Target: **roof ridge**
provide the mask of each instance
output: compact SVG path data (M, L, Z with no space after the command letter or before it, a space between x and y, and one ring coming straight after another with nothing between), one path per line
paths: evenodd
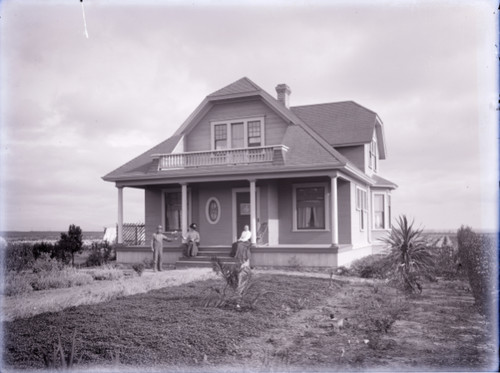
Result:
M305 107L319 106L330 105L338 104L351 103L357 106L374 114L378 116L378 114L372 110L360 104L353 100L343 100L345 101L331 102L314 104L300 105L290 107L290 109L300 108Z

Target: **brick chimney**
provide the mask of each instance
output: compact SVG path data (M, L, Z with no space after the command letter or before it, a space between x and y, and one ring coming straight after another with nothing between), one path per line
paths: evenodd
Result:
M275 87L277 94L277 100L287 108L289 108L290 100L290 96L291 92L290 87L286 84L280 84Z

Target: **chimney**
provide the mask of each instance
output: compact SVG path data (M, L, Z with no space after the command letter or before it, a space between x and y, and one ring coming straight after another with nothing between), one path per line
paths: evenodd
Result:
M289 108L291 90L287 84L280 84L275 87L277 94L277 100L287 108Z

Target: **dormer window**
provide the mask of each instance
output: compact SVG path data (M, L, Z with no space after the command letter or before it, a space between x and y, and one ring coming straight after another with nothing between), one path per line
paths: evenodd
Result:
M258 118L248 118L231 121L219 121L211 123L211 128L212 150L231 149L254 147L260 147L265 146L264 131L264 120L263 116Z

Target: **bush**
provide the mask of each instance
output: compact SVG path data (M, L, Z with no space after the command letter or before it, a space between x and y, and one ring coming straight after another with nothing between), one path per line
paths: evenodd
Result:
M86 273L80 272L73 268L65 268L59 271L41 272L33 275L31 279L31 285L34 290L42 290L60 288L65 288L85 285L93 282L92 276Z
M51 258L49 253L42 253L40 257L33 263L32 268L33 273L45 272L58 271L62 269L63 269L64 265L60 262L58 262L55 258Z
M462 265L466 271L478 311L485 315L489 315L492 310L492 300L495 290L494 279L495 267L498 262L495 239L485 234L482 235L474 233L471 228L462 226L457 232L458 244L458 254Z
M33 249L32 244L28 243L8 243L8 244L5 250L5 268L7 272L11 271L20 272L26 270L31 269L35 261L33 254Z
M133 270L140 276L142 276L142 272L143 273L145 268L144 264L140 263L137 263L132 265Z
M56 257L55 256L56 249L55 244L46 242L40 242L38 243L34 243L32 248L34 259L38 259L44 254L48 254L52 258Z
M33 291L33 287L31 285L29 277L25 275L17 274L15 275L9 275L5 276L4 280L3 289L3 294L6 296L11 296L15 295L28 293Z
M363 278L372 278L383 279L387 278L388 274L387 272L386 255L380 254L374 254L359 259L354 261L347 272L348 274L356 276ZM345 273L345 270L341 271Z
M441 247L431 247L427 248L433 253L435 259L434 272L434 276L438 277L442 277L446 279L456 279L464 277L464 271L461 270L461 265L459 265L460 261L458 257L458 250L451 246L443 246Z
M101 266L109 263L110 261L115 259L113 255L113 247L106 240L101 242L92 242L90 249L91 253L86 260L85 264L87 267L96 266Z
M116 280L122 278L124 275L122 270L113 267L107 266L103 267L85 270L84 273L87 273L91 275L93 279L98 281L103 280Z

